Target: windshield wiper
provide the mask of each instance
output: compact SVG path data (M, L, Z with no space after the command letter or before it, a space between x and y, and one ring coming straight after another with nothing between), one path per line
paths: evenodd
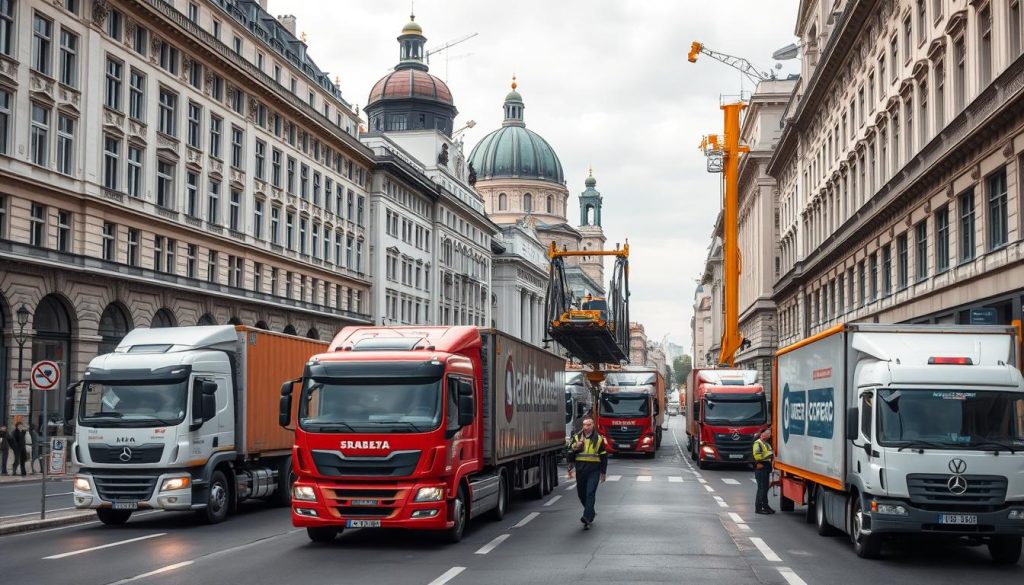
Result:
M378 426L389 425L405 425L405 427L415 432L423 432L422 429L413 423L408 421L363 421L367 424L380 425Z
M308 430L315 432L338 432L345 431L353 433L357 432L352 427L347 424L342 422L320 423L312 423L306 422L305 425Z
M1008 451L1012 454L1016 454L1016 449L1011 445L999 441L989 440L981 440L979 441L974 441L968 444L969 447L979 447L983 445L988 445L997 447ZM994 452L999 453L998 449Z
M946 445L939 443L923 440L906 440L904 445L899 447L898 452L901 452L905 449L920 449L924 448L941 449L955 449L958 447L951 445Z
M119 419L123 418L124 414L119 412L113 411L109 411L105 412L101 412L83 418L87 420L107 418L115 418Z

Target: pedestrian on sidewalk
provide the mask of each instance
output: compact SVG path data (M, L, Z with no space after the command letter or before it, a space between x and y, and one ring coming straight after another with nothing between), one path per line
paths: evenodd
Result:
M25 467L28 458L27 445L27 432L22 422L18 422L12 435L11 442L15 457L12 469L12 475L16 475L18 466L20 466L22 476L27 475Z
M569 467L568 472L568 478L573 480L574 472L577 477L577 493L580 501L584 508L583 515L580 519L584 526L584 530L588 530L595 519L596 514L595 507L598 485L606 480L608 458L603 439L594 429L594 419L588 416L582 420L582 430L572 436L567 454Z
M33 473L42 473L42 439L35 425L30 423L29 428L29 438L31 442L30 450L31 454L30 468ZM37 463L38 465L38 471L36 471Z
M7 475L8 463L8 459L10 448L10 434L6 425L0 425L0 475Z
M757 484L757 489L755 503L755 514L774 514L775 510L769 506L768 492L772 470L774 456L770 441L772 436L770 428L763 431L753 445L753 456L755 463L755 476Z

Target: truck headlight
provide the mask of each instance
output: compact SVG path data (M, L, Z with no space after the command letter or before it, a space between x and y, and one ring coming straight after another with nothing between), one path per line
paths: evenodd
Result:
M702 447L702 449L705 454L712 455L715 453L714 449L711 447L706 445Z
M310 501L315 502L317 499L314 488L310 486L294 486L292 495L293 499L301 501Z
M77 477L74 481L74 490L84 492L91 492L91 484L88 479L81 477Z
M414 499L415 502L434 502L442 500L444 496L444 489L441 487L429 487L425 488L420 488L417 493Z
M160 490L161 492L179 490L189 487L190 483L190 477L180 477L178 478L170 478L163 481Z
M1011 509L1008 515L1008 520L1024 520L1024 509Z
M908 512L905 506L898 504L892 504L872 502L872 512L880 514L906 516Z

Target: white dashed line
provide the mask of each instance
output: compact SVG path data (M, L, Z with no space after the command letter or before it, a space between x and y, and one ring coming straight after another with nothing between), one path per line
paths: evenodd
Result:
M791 569L787 567L778 567L779 572L789 585L807 585L807 583L801 578Z
M572 489L576 486L576 482L571 482L565 487L564 491L568 491Z
M607 476L607 481L611 482L615 481L619 481L622 479L622 475L611 475Z
M728 507L728 504L719 496L714 496L714 498L720 507Z
M562 496L560 495L556 495L543 504L545 507L550 506L562 498Z
M781 561L780 557L764 542L764 540L758 537L750 537L750 540L768 561L777 562Z
M461 573L466 570L466 567L453 567L433 581L428 585L443 585Z
M158 533L106 544L70 552L44 557L43 560L55 560L94 551L150 539L166 535L166 533Z
M743 519L736 513L730 511L729 515L730 517L735 523L740 524L745 523Z
M512 527L514 528L521 528L540 515L540 512L532 512L525 517Z
M757 482L756 478L750 478L750 480L751 482L756 484Z
M714 493L716 491L710 485L706 485L706 483L703 487L710 493Z
M641 482L651 482L652 480L652 476L638 476L636 481Z
M680 476L669 476L668 480L669 480L670 483L683 483L683 478Z
M707 481L701 478L698 478L697 481L702 484L706 484L707 482Z
M503 542L511 536L510 534L502 534L494 539L490 542L476 551L475 554L480 555L485 555L492 551Z
M185 561L170 565L142 574L115 582L111 585L121 585L133 582L157 575L169 572L187 566L192 565L195 561Z
M740 483L738 480L731 478L722 478L722 482L729 485L740 485Z

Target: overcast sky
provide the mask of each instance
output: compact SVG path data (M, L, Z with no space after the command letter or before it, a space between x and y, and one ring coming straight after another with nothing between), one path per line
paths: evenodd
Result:
M502 101L514 72L524 99L526 125L549 141L560 158L571 195L569 221L578 222L576 195L583 190L589 164L604 197L603 222L610 248L628 238L631 246L631 317L644 324L650 340L659 341L665 334L691 351L690 322L695 284L706 258L709 236L720 205L720 176L705 173L705 159L697 148L701 135L721 131L720 95L753 89L735 70L702 56L696 65L685 61L692 40L700 40L709 48L744 57L764 69L772 68L771 52L792 42L798 0L742 0L729 3L687 0L520 0L512 3L471 0L415 0L416 19L423 27L428 50L475 32L477 36L431 59L431 71L449 83L459 112L456 128L473 119L478 125L463 135L469 148L502 123ZM344 99L363 108L371 86L398 62L397 36L410 13L409 0L326 1L322 0L269 0L271 14L296 14L298 33L307 32L311 56L322 69L339 78ZM797 61L785 62L783 73L798 71Z

